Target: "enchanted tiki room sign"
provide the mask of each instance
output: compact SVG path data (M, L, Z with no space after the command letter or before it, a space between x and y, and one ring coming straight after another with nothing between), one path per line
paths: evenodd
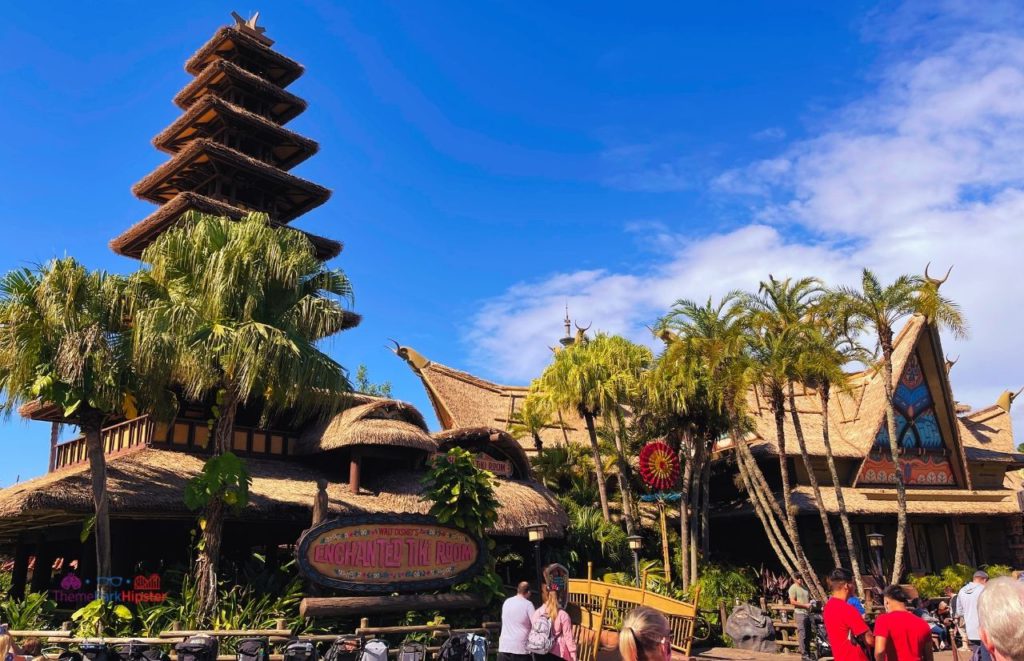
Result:
M393 514L340 518L327 521L306 531L299 540L297 553L300 570L304 576L321 585L347 592L378 593L438 589L465 581L482 569L486 554L479 540L458 529L440 524L430 516Z

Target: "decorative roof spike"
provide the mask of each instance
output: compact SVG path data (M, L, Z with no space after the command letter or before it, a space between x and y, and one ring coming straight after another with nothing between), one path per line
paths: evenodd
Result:
M945 361L945 370L948 375L952 368L959 360L960 356L958 355L956 359L951 360L947 355Z
M586 327L582 327L577 323L574 324L577 330L577 332L574 341L576 343L581 343L587 341L586 333L592 325L592 321L591 324L587 325Z
M942 279L933 278L929 276L928 270L930 266L930 262L926 264L924 276L926 280L931 284L938 288L945 283L949 276L953 267L953 265L950 266L945 275Z
M236 12L232 10L231 15L235 22L235 27L260 41L268 46L272 46L275 42L265 35L266 29L265 27L257 25L260 13L259 11L254 12L252 16L248 19L244 19Z
M1024 386L1015 393L1008 390L1002 393L997 400L996 405L1009 414L1013 402L1024 390Z

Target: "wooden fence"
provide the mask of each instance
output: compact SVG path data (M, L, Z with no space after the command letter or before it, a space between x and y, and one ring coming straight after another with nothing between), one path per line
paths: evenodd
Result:
M671 627L673 648L688 656L691 650L699 593L694 598L694 603L687 603L651 592L643 588L613 584L592 579L592 564L588 564L588 575L586 579L568 579L568 602L581 610L581 616L593 617L597 632L601 630L619 630L626 614L635 607L642 605L652 607L666 616ZM595 656L599 636L598 632L593 643ZM580 661L588 661L580 655ZM641 584L646 585L645 579ZM572 618L574 613L569 611Z

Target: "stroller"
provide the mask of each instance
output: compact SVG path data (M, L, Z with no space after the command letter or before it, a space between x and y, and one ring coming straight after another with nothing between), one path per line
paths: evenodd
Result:
M808 611L808 616L807 625L809 629L808 634L813 646L812 657L814 660L833 659L833 653L829 642L822 612L824 607L821 602L815 600L811 602Z

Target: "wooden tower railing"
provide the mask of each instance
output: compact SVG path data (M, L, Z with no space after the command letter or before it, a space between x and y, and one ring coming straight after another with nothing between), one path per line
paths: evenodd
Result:
M650 606L665 615L670 625L672 637L672 647L689 657L691 650L699 593L694 598L694 603L688 603L654 593L642 588L614 584L592 580L592 565L588 564L588 575L586 579L569 579L568 602L591 618L597 623L598 629L594 636L595 650L600 628L615 630L619 629L626 614L637 606ZM584 661L582 649L579 661Z
M143 415L103 429L101 433L101 441L103 445L105 454L112 455L134 446L148 444L152 438L153 424L148 415ZM54 470L88 461L85 435L58 444L55 449Z

